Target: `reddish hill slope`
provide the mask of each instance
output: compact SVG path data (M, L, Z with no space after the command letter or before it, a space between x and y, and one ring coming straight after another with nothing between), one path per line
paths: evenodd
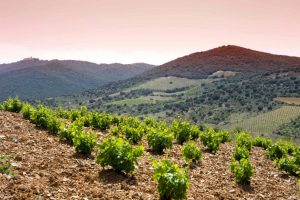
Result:
M300 57L293 57L278 55L271 54L257 51L237 46L231 45L223 46L213 49L207 51L194 53L183 57L178 58L174 60L164 64L145 73L145 75L152 77L165 76L173 76L193 78L201 78L220 70L227 71L250 72L282 71L295 70L300 70Z
M152 180L152 175L153 169L147 151L138 162L138 167L133 176L127 177L116 173L108 168L104 169L95 163L93 156L89 158L76 154L74 149L70 146L60 141L57 136L51 135L44 131L37 129L18 114L4 112L0 112L0 154L8 155L12 157L12 162L15 167L14 170L17 176L11 177L0 173L0 199L115 199L158 199L158 194L156 191L157 184ZM297 181L295 177L287 175L277 171L272 161L269 160L264 157L265 153L263 149L255 147L251 150L251 161L255 171L250 186L243 186L236 184L234 176L230 171L229 166L234 144L231 143L221 144L220 150L215 155L204 151L203 158L200 164L191 170L189 174L190 186L188 193L188 199L299 199ZM173 161L181 165L184 163L180 151L180 145L175 144L172 150L166 152L167 156ZM166 155L152 155L159 160ZM147 143L143 140L143 144L147 150ZM199 143L198 145L204 150L203 146ZM99 134L105 137L106 133Z

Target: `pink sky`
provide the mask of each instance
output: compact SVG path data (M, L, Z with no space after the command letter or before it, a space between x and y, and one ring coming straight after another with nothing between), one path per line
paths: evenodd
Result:
M141 62L147 62L153 64L161 64L177 57L227 44L234 44L254 49L273 53L300 56L300 0L154 0L39 0L0 0L0 63L16 61L22 58L31 56L46 59L75 59L86 60L98 63L105 63L120 62L124 63Z

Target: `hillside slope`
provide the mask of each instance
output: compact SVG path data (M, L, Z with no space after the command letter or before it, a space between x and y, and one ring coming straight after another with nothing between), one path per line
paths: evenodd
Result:
M0 153L11 157L14 166L15 177L0 174L0 199L85 199L158 199L158 194L156 190L157 185L152 179L153 170L149 156L149 151L145 153L138 162L138 167L132 176L123 176L108 168L102 168L94 162L94 152L90 158L76 154L74 149L65 143L59 141L58 137L36 128L18 114L0 111ZM254 146L251 151L251 159L255 172L252 178L250 186L237 184L233 175L230 171L229 166L234 146L234 143L226 143L221 145L220 150L215 154L208 153L201 144L198 144L204 152L202 162L189 171L190 186L187 199L299 199L298 188L295 177L277 171L273 162L265 158L265 151ZM166 156L180 165L184 163L180 151L180 145L175 144L172 150L166 152L166 155L153 155L156 159L161 159ZM99 133L99 137L105 137L107 133ZM148 148L147 144L144 140L143 145Z
M194 53L186 56L181 57L164 64L145 73L144 76L149 77L172 76L191 78L205 78L217 71L249 72L273 72L293 70L300 70L300 57L294 57L278 55L257 51L233 45L229 45L227 46L223 46L206 51Z
M85 90L98 87L107 83L115 81L122 80L129 78L144 72L154 67L155 66L142 63L140 63L125 65L116 63L114 64L97 64L83 61L65 60L66 61L54 60L48 61L36 59L26 59L15 63L0 65L0 88L1 92L0 96L0 100L4 100L9 96L13 96L17 95L22 98L42 98L54 96L72 94Z

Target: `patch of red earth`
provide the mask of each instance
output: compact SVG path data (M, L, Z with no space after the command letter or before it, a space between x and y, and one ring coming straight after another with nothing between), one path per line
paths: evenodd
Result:
M17 176L13 177L5 175L0 175L0 199L122 199L158 199L158 194L156 190L157 185L152 179L153 169L149 157L151 151L145 151L143 156L138 162L138 167L133 175L128 177L118 174L109 168L104 169L94 162L95 151L89 159L76 153L72 147L60 141L58 137L36 128L18 114L4 112L0 112L0 154L6 154L15 157L14 163ZM254 147L251 152L251 161L255 170L250 186L243 186L235 183L234 175L230 172L229 166L234 146L232 143L223 144L216 155L208 153L202 145L198 143L204 152L204 156L201 162L189 171L190 187L188 193L188 199L269 199L299 199L297 179L277 170L272 162L265 158L265 151L259 148ZM175 144L172 150L168 150L164 155L151 155L158 159L167 157L180 165L185 165L180 152L182 146ZM108 133L99 133L100 138L106 137ZM146 141L142 141L146 150L148 147Z

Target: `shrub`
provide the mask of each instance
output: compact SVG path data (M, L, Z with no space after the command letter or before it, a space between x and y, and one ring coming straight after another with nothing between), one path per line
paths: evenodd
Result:
M249 152L245 147L241 147L237 146L234 151L233 156L234 159L238 161L240 161L242 159L248 159L249 157Z
M182 151L181 151L184 158L188 164L194 163L201 159L202 155L202 153L200 149L196 146L195 142L191 141L187 143L183 146Z
M194 140L198 139L200 135L200 131L198 127L199 126L193 125L190 127L191 137L191 139Z
M87 132L81 131L77 133L76 133L73 139L73 144L77 153L78 152L85 154L91 154L92 151L96 144L97 139L96 135L90 132Z
M3 102L3 107L5 111L14 112L19 113L20 112L22 108L22 104L18 97L14 97L16 98L10 98Z
M300 175L300 156L297 157L299 158L295 157L289 157L291 158L285 157L280 159L277 163L278 168L281 170L285 171L290 174L293 175Z
M58 117L68 119L70 118L70 114L69 111L68 111L64 109L60 106L58 106L55 110L55 115Z
M112 124L116 124L116 125L120 124L121 120L121 117L117 115L112 115L111 118L111 122Z
M156 161L153 162L154 170L153 179L158 182L158 192L160 196L160 199L164 200L179 199L185 199L187 194L187 190L189 186L188 175L188 171L185 169L179 168L178 165L174 164L167 160L164 160L160 162Z
M117 171L120 172L130 173L134 171L137 160L142 154L143 152L143 147L141 146L135 147L131 146L128 142L120 138L110 137L112 138L104 139L103 142L98 146L97 158L96 162L102 166L104 166L103 167L108 165L110 166Z
M252 166L249 160L243 158L239 161L232 160L231 163L230 167L232 172L235 174L236 181L239 183L249 183L254 171Z
M80 111L75 109L73 109L69 111L69 115L71 120L74 121L78 118L80 117Z
M222 130L220 131L218 131L217 134L220 139L221 144L222 143L229 142L231 141L231 137L228 131Z
M55 134L57 134L58 133L60 129L61 123L58 119L58 118L54 116L51 116L48 118L47 127L48 132Z
M112 121L112 117L109 115L105 113L101 113L100 116L100 118L98 120L98 126L101 130L105 130L109 129L110 125L111 127Z
M235 134L236 144L236 145L240 147L244 147L250 151L252 146L252 138L249 134L249 133L242 131Z
M33 114L35 111L35 109L27 102L25 103L24 103L21 110L21 115L22 113L23 118L27 119L31 119L30 118Z
M254 138L253 143L254 146L261 147L264 149L266 149L272 144L272 140L270 138L266 138L261 136L258 136Z
M64 127L66 126L61 126L59 131L58 134L60 138L60 139L68 141L71 144L73 144L73 139L75 136L76 135L84 131L84 127L82 121L78 120L75 120L70 126Z
M293 144L289 142L285 141L279 141L276 143L286 149L287 153L291 155L297 150L297 147Z
M152 127L157 127L158 126L158 122L152 117L148 117L144 119L144 122L147 126Z
M35 112L31 115L30 120L33 123L42 128L47 129L48 125L48 122L51 117L52 113L52 111L44 106L40 104L41 105L38 105Z
M130 142L134 144L137 144L140 140L141 142L141 140L143 136L145 131L143 127L133 128L126 125L122 127L122 128L124 132L125 138Z
M121 132L120 128L121 129L119 126L112 126L109 131L111 134L115 136L119 136L119 135Z
M180 121L174 120L172 126L172 130L176 139L179 144L182 144L187 141L191 139L191 129L190 131L191 126L189 122L185 121Z
M90 120L90 126L91 124L94 128L98 128L102 130L106 130L109 129L109 128L112 123L112 117L109 115L105 113L99 113L95 111L91 113Z
M287 155L287 149L279 143L276 143L272 145L268 148L267 153L267 155L270 159L275 160L279 159Z
M7 156L1 155L0 156L0 172L1 174L14 175L13 170L12 172L13 168L13 167L9 161L9 158Z
M166 128L162 126L159 127L161 128L150 128L148 134L147 133L147 138L148 144L153 150L154 151L158 153L163 153L164 149L171 149L173 145L173 142L174 138L173 133Z
M136 128L140 126L141 122L140 120L135 117L130 117L126 116L122 118L120 123L124 125L127 125L131 127Z
M216 132L211 128L207 128L204 132L200 134L200 137L203 144L205 146L212 152L216 152L219 148L221 142L220 138Z

